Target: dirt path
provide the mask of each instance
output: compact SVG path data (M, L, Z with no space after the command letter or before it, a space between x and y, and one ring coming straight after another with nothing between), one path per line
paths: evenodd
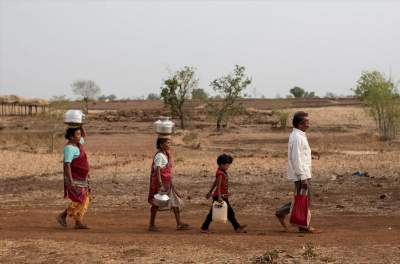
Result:
M345 215L315 217L314 225L324 233L307 235L297 233L294 229L287 233L282 233L273 217L247 216L238 218L250 226L247 234L235 234L229 225L216 224L212 226L213 234L200 234L198 228L205 215L190 213L185 214L185 220L195 228L189 231L174 231L173 216L166 212L162 212L157 222L161 230L158 234L147 232L148 215L141 211L126 209L106 211L99 209L88 213L87 222L93 229L82 231L78 231L71 228L65 229L58 226L54 220L57 213L54 209L44 210L21 210L3 211L0 217L1 244L0 263L17 263L21 260L26 263L63 263L78 256L86 263L252 263L256 257L274 249L278 251L278 263L301 263L313 260L309 263L395 263L400 261L400 217ZM307 260L307 252L315 256Z

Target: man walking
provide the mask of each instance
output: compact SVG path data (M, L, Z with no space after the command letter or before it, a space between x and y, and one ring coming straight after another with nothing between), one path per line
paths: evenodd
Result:
M288 148L288 179L294 181L295 194L300 193L301 189L307 190L309 206L310 205L311 195L311 164L312 156L315 156L319 160L320 156L318 152L312 151L307 140L306 131L309 127L308 113L301 111L294 113L293 122L293 130L289 137ZM285 217L290 213L291 201L277 209L275 214L283 228L287 231L287 227L285 221ZM299 228L299 232L311 232L316 231L311 226L307 228Z

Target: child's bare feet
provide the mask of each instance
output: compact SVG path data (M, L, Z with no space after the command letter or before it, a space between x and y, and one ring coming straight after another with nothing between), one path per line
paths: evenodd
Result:
M285 218L284 216L280 216L276 215L276 216L279 221L279 222L283 228L284 230L282 231L287 232L288 230L288 229L285 222Z
M209 229L201 229L201 231L199 232L207 234L209 233Z
M247 226L248 225L242 225L235 231L238 233L247 233L247 231L245 230Z
M153 232L158 232L159 230L154 224L153 226L149 226L148 229L148 231Z

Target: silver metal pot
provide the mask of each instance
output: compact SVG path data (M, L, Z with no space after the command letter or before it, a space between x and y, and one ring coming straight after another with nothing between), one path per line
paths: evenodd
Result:
M64 115L64 123L70 125L78 125L83 123L85 118L85 114L83 114L81 110L78 110L73 109L66 111Z
M160 119L155 122L154 125L154 126L156 133L161 134L171 134L173 133L175 124L172 121L171 122L169 117L160 117Z
M154 195L154 198L153 202L156 206L163 207L167 207L169 202L169 196L165 193L158 193Z

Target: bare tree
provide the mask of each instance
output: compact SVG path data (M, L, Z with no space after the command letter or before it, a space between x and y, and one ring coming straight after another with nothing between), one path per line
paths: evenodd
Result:
M88 105L89 101L97 98L100 94L101 90L97 84L94 81L90 80L77 80L71 85L73 90L73 93L79 96L81 96L85 104L85 108L83 112L88 113L89 110Z
M161 96L163 100L165 105L168 106L172 115L177 115L180 119L180 126L183 130L185 127L185 122L186 114L184 110L184 104L190 95L192 90L197 88L198 84L198 80L195 76L195 68L186 66L182 69L177 71L171 75L168 79L164 81L164 85L161 89Z

